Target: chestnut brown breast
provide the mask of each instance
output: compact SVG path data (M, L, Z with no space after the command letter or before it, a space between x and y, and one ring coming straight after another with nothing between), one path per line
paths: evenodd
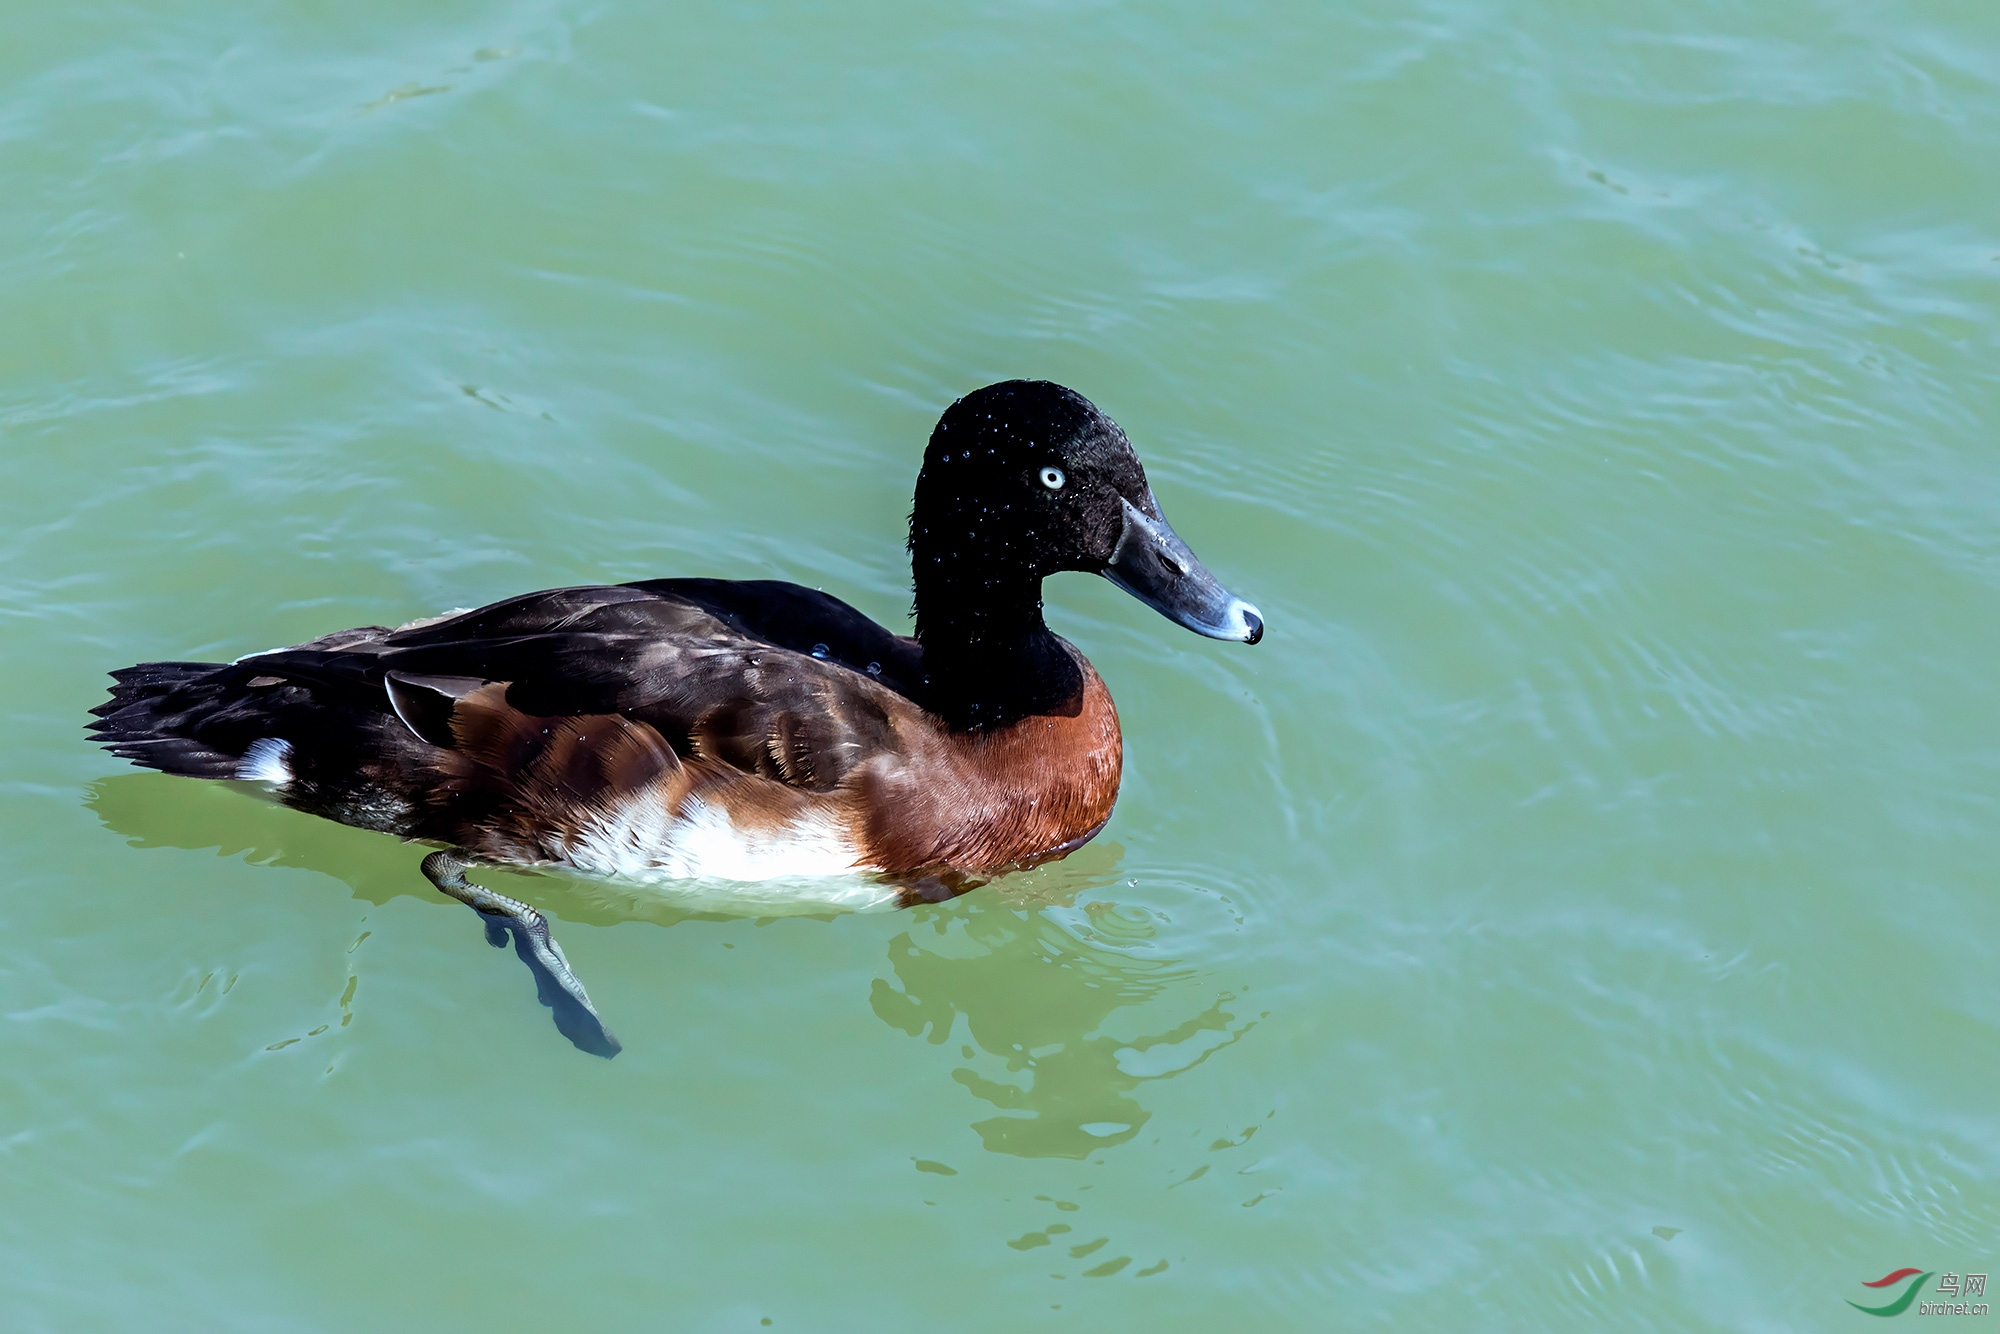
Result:
M993 874L1073 846L1096 833L1111 816L1122 774L1122 741L1116 709L1103 680L1078 653L1084 680L1072 713L1032 716L1002 727L956 734L914 709L899 720L899 753L876 756L856 773L851 789L859 824L858 842L866 865L897 876L953 871L973 875Z

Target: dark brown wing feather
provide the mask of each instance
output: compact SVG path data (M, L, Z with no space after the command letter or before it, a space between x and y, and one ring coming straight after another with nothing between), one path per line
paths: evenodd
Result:
M417 832L506 860L557 860L561 843L587 818L678 774L681 761L652 727L615 714L538 717L521 713L506 704L503 684L492 682L453 700L450 720L451 742L432 766L443 779L415 794L421 808Z
M508 709L538 719L614 715L645 724L681 756L708 758L808 791L830 791L866 756L893 741L892 715L915 707L899 696L918 677L920 650L837 599L799 586L768 581L666 580L637 585L571 588L526 595L433 623L258 655L239 669L381 700L422 740L450 747L466 697L483 682L502 683Z

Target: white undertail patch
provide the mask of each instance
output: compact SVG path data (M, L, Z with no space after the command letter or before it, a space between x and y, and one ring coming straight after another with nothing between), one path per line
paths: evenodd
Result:
M236 776L239 780L266 782L281 786L290 782L294 776L289 761L292 748L289 742L279 738L259 738L251 743L238 765Z

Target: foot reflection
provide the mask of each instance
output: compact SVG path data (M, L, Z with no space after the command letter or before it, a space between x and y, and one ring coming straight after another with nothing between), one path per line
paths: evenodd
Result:
M942 905L912 909L917 922L890 942L889 957L895 980L876 978L870 997L874 1012L891 1026L941 1045L953 1040L960 1014L974 1046L961 1047L970 1064L953 1071L952 1079L1002 1113L972 1124L989 1150L1018 1156L1078 1159L1135 1137L1151 1115L1132 1095L1146 1081L1174 1076L1236 1040L1256 1022L1240 1020L1227 1008L1235 999L1225 992L1202 1005L1202 979L1178 960L1161 956L1155 947L1163 919L1147 908L1096 901L1077 909L1040 901L1027 906L996 888Z

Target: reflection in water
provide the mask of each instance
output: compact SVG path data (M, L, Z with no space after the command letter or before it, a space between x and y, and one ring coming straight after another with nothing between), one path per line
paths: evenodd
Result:
M222 782L198 782L152 773L128 773L102 778L91 784L84 804L111 830L138 848L167 847L198 851L213 849L220 857L244 856L253 864L310 869L335 876L348 884L358 898L381 906L398 897L433 894L417 870L412 848L393 839L306 816Z
M1149 909L1099 901L1078 908L1032 902L999 886L947 904L913 910L918 922L890 942L889 957L896 981L876 978L870 1000L877 1015L892 1026L940 1045L951 1040L961 1013L973 1044L961 1049L971 1063L953 1072L954 1079L1002 1113L973 1124L988 1150L1017 1156L1079 1158L1135 1137L1151 1115L1132 1095L1142 1083L1180 1073L1248 1031L1256 1020L1240 1021L1226 1008L1235 998L1225 992L1198 1009L1196 974L1152 949L1161 920Z
M154 773L126 773L102 778L91 784L85 804L113 832L140 848L168 847L245 857L251 864L306 869L342 879L360 899L380 905L401 897L444 902L419 870L422 848L379 833L346 826L276 804L260 787L217 781L192 781ZM565 874L560 871L492 866L479 868L481 878L517 898L527 898L566 921L605 926L641 920L670 926L686 920L733 920L747 914L727 909L727 900L664 895L648 889ZM781 903L757 905L756 916L775 916L798 910Z
M1131 1095L1143 1083L1189 1068L1251 1027L1226 1008L1235 998L1226 993L1204 1000L1195 971L1158 951L1161 919L1148 908L1099 900L1072 906L1079 892L1115 886L1116 846L1099 842L1056 864L1011 877L961 899L908 909L908 928L889 943L894 982L876 978L870 999L876 1014L899 1029L944 1045L963 1014L971 1045L953 1078L1001 1113L974 1125L990 1150L1023 1156L1076 1158L1135 1137L1150 1115ZM308 869L340 878L360 898L380 905L405 895L443 903L418 870L418 849L393 839L308 816L218 783L198 783L150 773L101 778L90 787L87 804L110 829L138 846L212 850L259 864ZM742 914L689 910L659 896L559 875L481 868L482 880L519 885L511 892L566 920L603 926L641 919L667 925L690 919L723 920ZM536 982L548 1004L545 978L537 971Z
M104 778L92 785L86 804L112 830L141 847L168 846L196 850L213 848L222 856L245 854L255 864L308 868L335 875L347 882L360 898L379 904L399 895L424 893L418 857L409 845L307 816L263 800L249 800L220 783L194 783L156 775L130 774ZM510 942L533 978L540 1003L549 1008L558 1031L581 1051L609 1058L622 1047L606 1029L538 912L519 917L484 911L471 904L487 942L499 949Z

